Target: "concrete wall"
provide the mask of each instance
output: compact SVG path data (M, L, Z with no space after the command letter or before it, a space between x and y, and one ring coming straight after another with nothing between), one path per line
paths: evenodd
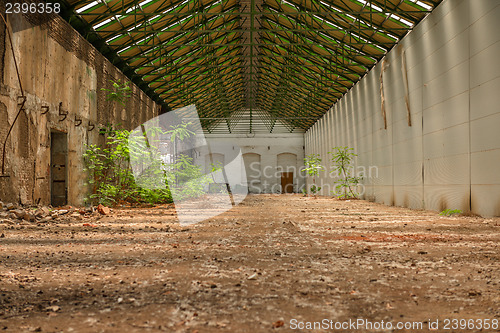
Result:
M246 135L230 134L223 135L207 134L206 139L216 147L218 143L226 144L233 144L240 147L244 157L248 156L247 161L253 161L257 160L254 156L245 154L258 154L260 157L260 172L256 172L259 163L253 166L254 172L250 175L253 180L259 178L260 182L254 180L252 188L254 193L281 193L281 168L286 164L291 164L292 159L290 155L281 155L286 153L296 155L295 165L291 165L290 172L294 171L294 189L297 193L304 184L304 180L299 171L303 168L304 154L304 137L302 133L280 134L258 133L253 137L249 139ZM202 154L196 158L195 163L205 166L207 160L206 155ZM212 154L224 154L224 151L218 151L217 148L212 148ZM244 178L241 183L246 186Z
M328 149L335 146L348 146L356 149L358 166L378 166L378 177L364 179L366 189L363 198L386 204L440 211L447 208L473 212L485 216L500 216L500 39L500 0L445 0L386 56L387 68L383 74L388 126L385 130L381 110L380 81L381 62L341 99L305 135L306 154L319 153L326 161ZM402 56L406 59L412 127L408 126L402 67ZM323 182L332 183L331 179L323 175Z
M0 177L0 200L25 203L39 202L45 204L50 203L50 133L55 130L67 133L68 139L68 203L75 205L83 204L85 176L82 157L86 144L96 143L104 137L98 135L98 129L107 123L120 124L115 127L131 129L157 115L158 106L132 83L132 96L125 107L106 101L106 93L101 88L111 88L110 80L125 79L124 75L120 72L61 18L56 18L41 25L33 25L33 16L11 15L7 19L13 33L13 44L24 92L27 98L24 111L20 115L7 142L6 161L6 173L10 177ZM10 46L3 24L1 28L0 41L0 142L2 146L8 130L18 112L17 97L21 95ZM58 114L60 102L63 109L69 112L65 120ZM49 106L49 113L41 115L42 106ZM82 119L82 124L78 127L74 117ZM95 125L95 129L90 131L89 121Z

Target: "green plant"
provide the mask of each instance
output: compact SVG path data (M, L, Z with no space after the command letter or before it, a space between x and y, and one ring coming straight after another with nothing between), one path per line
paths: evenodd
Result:
M120 104L125 105L125 103L126 99L131 97L130 92L131 92L131 88L129 87L127 82L121 83L120 78L116 81L111 80L113 89L109 89L101 88L102 91L108 91L107 100L119 102Z
M183 121L183 123L176 125L171 126L172 129L165 132L165 133L170 135L170 139L173 143L177 138L182 141L185 139L189 138L191 135L196 134L188 127L193 124L190 122L184 123Z
M216 184L215 188L210 188L210 193L228 193L227 190L226 184L220 183L221 182L218 183L215 178L219 171L221 171L222 173L223 166L221 162L218 162L214 163L210 163L211 168L210 173L211 177L210 184Z
M180 153L175 162L169 165L167 171L169 180L171 185L170 188L173 195L180 200L198 197L205 193L205 187L211 183L211 178L207 175L202 173L200 166L194 164L192 158Z
M331 160L333 164L333 169L330 173L336 173L339 180L335 182L336 185L334 193L336 195L340 198L346 199L351 198L357 198L359 194L356 189L362 178L354 175L354 169L352 165L354 158L358 155L353 152L354 148L342 147L334 147L332 152L328 153L332 155Z
M304 172L305 170L307 174L312 177L313 183L308 190L314 195L321 190L321 187L316 186L316 177L319 173L319 172L324 170L324 168L321 164L322 159L320 158L318 154L312 154L307 156L304 160L305 164Z
M87 202L99 204L112 205L117 204L119 201L133 203L162 203L173 202L168 188L165 183L162 188L157 188L151 184L144 183L144 179L155 181L164 174L162 167L161 160L153 159L154 163L143 173L141 181L142 186L138 186L129 164L135 159L142 158L139 156L134 156L130 151L131 145L136 144L137 138L131 136L129 131L125 130L115 130L109 126L104 129L106 137L105 144L101 147L94 145L89 145L84 153L84 158L86 169L88 173L88 184L91 186L90 193L87 198Z
M146 128L141 125L142 133L115 129L110 125L100 129L100 133L106 137L103 146L89 145L84 154L84 160L89 176L90 193L87 199L88 202L110 205L123 201L131 203L163 203L172 202L172 194L179 199L198 197L205 193L205 188L211 181L208 175L202 174L200 166L194 164L193 159L187 155L174 153L174 161L169 163L165 162L159 149L162 137L169 137L174 147L177 147L177 141L184 141L196 133L191 128L192 122L183 122L164 132L160 127L153 127ZM118 81L113 82L113 89L101 89L109 92L108 99L125 105L125 101L130 95L130 89L126 83ZM140 166L140 172L134 176L130 165Z
M458 209L452 209L454 210L448 209L446 209L439 213L441 214L438 215L445 216L451 216L457 214L462 214L462 211Z
M195 164L193 159L187 155L183 154L176 154L174 162L166 165L165 169L172 193L176 198L180 200L199 197L206 193L205 189L212 181L210 177L202 172L201 166ZM190 122L183 122L180 124L171 126L171 129L164 133L170 136L170 141L177 147L176 141L183 141L189 138L196 133L191 129L192 123Z
M88 173L88 183L90 190L86 200L89 203L113 205L119 202L140 203L165 203L172 202L171 194L167 185L161 160L157 158L160 152L153 146L149 147L153 158L144 178L156 181L160 176L165 180L164 187L150 186L140 179L143 186L138 186L129 164L142 158L142 151L136 148L141 144L141 137L132 136L130 131L114 129L112 125L108 124L98 132L106 137L103 146L89 145L83 155L86 169ZM108 99L124 104L126 98L130 97L128 93L130 89L127 84L119 81L113 83L113 89L109 91ZM162 133L160 128L149 128L145 134L154 142ZM131 153L131 146L134 152L141 151L141 154Z

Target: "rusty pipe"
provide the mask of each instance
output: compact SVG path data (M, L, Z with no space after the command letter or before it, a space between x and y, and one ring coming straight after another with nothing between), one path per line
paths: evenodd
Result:
M7 141L9 137L14 125L23 109L26 100L22 86L22 82L21 81L18 67L12 42L11 33L5 18L3 14L0 13L0 15L5 25L6 33L9 39L10 45L15 66L18 79L21 92L21 97L23 100L20 105L19 110L13 122L10 127L4 142L3 145L2 161L1 172L3 176L5 173L5 167L6 147Z

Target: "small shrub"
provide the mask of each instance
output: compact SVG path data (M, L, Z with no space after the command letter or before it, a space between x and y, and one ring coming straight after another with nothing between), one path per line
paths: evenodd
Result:
M183 141L196 133L190 129L191 122L173 125L170 130L164 131L159 127L150 127L141 135L135 135L131 132L126 130L118 130L109 125L101 129L99 133L106 136L104 146L89 145L84 154L85 165L89 175L88 182L91 188L86 202L98 204L113 205L120 202L157 204L162 203L172 203L172 194L179 200L199 197L205 193L205 189L211 182L209 176L202 173L201 166L195 165L192 158L183 154L175 154L173 163L168 163L163 160L159 149L161 136L166 137L176 146L176 141ZM119 81L113 82L112 89L101 89L109 92L107 99L125 105L125 100L130 97L130 87L126 84ZM140 169L140 174L135 178L130 164L143 166L144 170ZM148 154L147 163L144 159L144 154ZM144 137L148 138L148 142L144 145Z
M97 204L102 204L110 206L114 205L120 202L126 202L134 204L141 203L146 203L155 204L172 202L172 198L165 179L165 188L147 187L138 186L135 179L130 166L131 159L138 158L130 155L129 144L131 144L130 132L126 130L114 130L110 127L103 129L106 136L106 141L102 147L95 145L89 145L83 156L88 176L88 185L90 185L90 193L86 199L86 203ZM159 175L164 178L161 162L157 162L150 167L147 172L151 179L159 179L153 175Z
M359 194L356 189L363 177L357 177L353 174L354 172L353 164L354 158L358 155L353 152L354 148L342 147L334 147L332 152L328 153L332 155L331 160L335 166L331 172L332 173L337 173L339 177L339 180L335 182L337 184L334 194L343 199L357 198Z
M462 214L462 211L458 209L452 209L454 210L448 209L446 209L439 213L441 214L438 215L445 216L451 216L457 214Z
M123 105L124 107L126 99L130 98L131 97L130 92L131 92L131 88L129 87L127 82L121 83L122 82L118 79L117 81L111 81L112 83L113 88L109 89L101 88L102 91L107 91L108 93L107 97L106 99L110 101L115 101Z
M142 157L131 155L130 148L137 144L136 138L132 136L130 131L115 129L109 124L99 130L99 134L106 136L103 146L89 145L83 155L85 166L88 176L89 193L86 199L87 203L95 204L114 205L120 202L137 203L169 203L173 201L164 176L161 162L156 161L148 171L150 175L162 175L165 180L165 186L161 188L138 187L130 166L131 161ZM109 92L107 99L125 105L125 100L130 97L130 88L127 83L123 83L119 81L113 82L113 89L101 89ZM160 128L153 128L148 130L147 135L153 137L162 133ZM150 177L154 180L159 177Z
M321 189L321 187L316 186L315 179L319 172L324 170L324 168L321 164L322 159L320 158L318 154L312 154L307 156L304 160L305 164L304 172L305 170L307 174L312 177L313 183L310 187L309 190L313 195L316 195ZM307 189L306 191L305 195L306 193L307 195Z

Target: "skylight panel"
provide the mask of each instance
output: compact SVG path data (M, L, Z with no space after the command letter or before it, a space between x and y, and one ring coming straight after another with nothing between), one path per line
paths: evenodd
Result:
M331 6L332 5L328 3L320 0L320 3L324 5L337 12L341 12L340 10L336 8Z
M411 27L413 26L413 23L402 18L401 17L400 22L401 22Z
M389 33L385 33L390 37L393 38L397 41L400 39L396 36Z
M76 10L77 13L79 14L95 6L100 3L97 1L93 1L93 2L87 5Z
M349 14L344 14L353 20L354 21L358 20L357 19L357 18Z
M368 7L375 9L377 11L382 12L382 9L376 5L370 2L368 2L364 0L357 0L361 3L366 6L370 6Z
M141 26L141 24L136 24L138 25L135 25L132 27L126 30L130 32L131 31Z
M320 18L318 15L318 18L323 19L327 22L328 22L329 25L331 25L340 30L344 30L345 29L341 27L331 21L330 19L326 18Z
M141 7L146 4L152 1L153 0L146 0L138 4L139 7L140 5Z
M413 25L413 23L408 21L397 15L393 13L389 14L387 14L389 19L392 18L403 23L404 24L410 27L414 26Z
M431 10L432 8L432 7L421 1L417 0L408 0L426 9L427 10Z
M154 20L159 17L160 17L160 15L156 15L154 16L148 20L150 22Z
M112 19L107 19L93 26L94 31L95 30L104 25L112 21Z
M118 54L122 53L131 48L131 46L127 46L127 47L117 52Z
M294 7L296 6L292 3L286 0L282 0L281 2L289 5L293 7Z
M114 40L118 38L124 36L120 34L120 35L115 36L106 40L107 43L109 43Z

